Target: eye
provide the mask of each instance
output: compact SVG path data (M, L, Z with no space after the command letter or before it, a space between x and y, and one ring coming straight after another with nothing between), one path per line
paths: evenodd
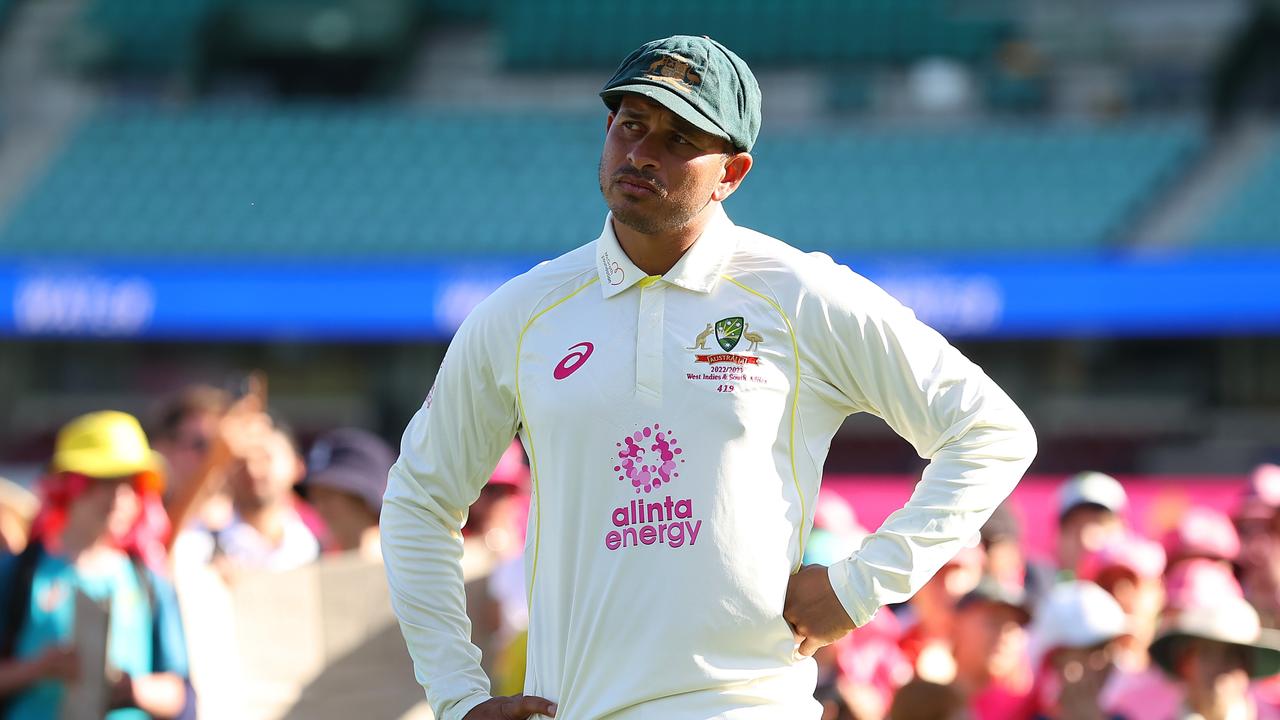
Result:
M673 137L673 142L679 145L694 145L689 139L684 136L676 133Z
M635 131L639 130L640 126L638 122L630 120L621 122L621 126L626 130L631 131Z

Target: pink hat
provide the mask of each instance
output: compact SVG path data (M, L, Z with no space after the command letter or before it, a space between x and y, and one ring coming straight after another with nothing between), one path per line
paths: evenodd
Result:
M1173 560L1190 557L1203 557L1230 561L1235 559L1240 551L1240 540L1233 524L1227 516L1219 511L1207 507L1193 506L1188 509L1179 523L1165 534L1163 542L1167 557Z
M1081 579L1095 581L1105 570L1116 567L1125 568L1140 578L1155 579L1160 577L1165 570L1166 560L1165 552L1161 545L1136 534L1126 532L1108 540L1101 548L1088 553L1081 559L1078 574Z
M1166 578L1167 607L1171 609L1212 606L1215 602L1232 597L1243 597L1242 588L1228 567L1219 562L1204 558L1195 558L1176 564Z
M512 487L521 492L528 491L530 474L528 467L524 464L522 447L519 442L513 441L501 456L488 482L489 485L504 485Z

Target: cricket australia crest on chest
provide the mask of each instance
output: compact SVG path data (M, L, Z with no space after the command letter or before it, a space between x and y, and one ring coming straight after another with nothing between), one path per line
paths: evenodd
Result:
M686 356L683 363L685 379L692 383L714 385L717 392L736 392L740 389L773 385L780 381L778 363L786 361L792 346L788 332L771 321L776 315L760 317L762 314L744 310L741 314L727 315L705 321L702 328L691 334L690 344L684 348Z

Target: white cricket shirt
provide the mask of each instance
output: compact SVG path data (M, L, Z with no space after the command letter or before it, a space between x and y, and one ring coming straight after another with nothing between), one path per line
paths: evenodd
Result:
M489 695L464 611L460 525L513 434L518 432L531 459L533 486L526 556L530 615L526 692L558 702L560 720L817 719L815 662L799 658L782 610L789 575L799 568L830 440L846 416L859 411L878 415L930 462L911 499L848 559L829 568L829 578L851 618L861 626L883 605L907 599L973 535L1019 480L1035 453L1035 435L1021 411L982 371L878 287L822 254L809 254L732 223L722 211L667 275L648 278L621 250L608 219L600 238L508 282L473 310L450 345L431 393L404 433L400 458L391 471L381 523L384 553L394 604L421 682L440 720L458 720Z

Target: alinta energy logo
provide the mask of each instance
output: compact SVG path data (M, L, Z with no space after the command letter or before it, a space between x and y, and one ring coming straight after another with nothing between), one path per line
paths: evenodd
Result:
M695 545L703 522L694 518L693 498L674 498L669 494L660 501L647 502L644 496L612 510L611 521L615 528L607 532L604 539L606 548L611 551L642 546L663 545L673 548ZM683 449L670 429L655 423L635 431L616 443L616 460L613 466L619 482L628 482L636 494L649 494L665 486L669 487L680 477L679 466L685 462Z

